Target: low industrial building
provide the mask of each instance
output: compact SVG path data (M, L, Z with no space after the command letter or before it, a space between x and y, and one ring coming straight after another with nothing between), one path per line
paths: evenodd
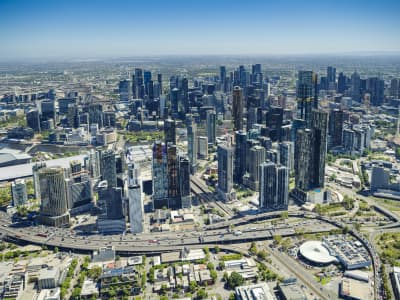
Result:
M345 299L354 300L358 300L373 299L374 297L374 293L372 287L368 284L367 283L352 279L348 278L343 278L340 284L340 296Z
M257 284L244 286L240 286L235 288L235 295L237 300L258 300L260 299L265 300L274 300L276 299L271 290L267 284L268 283L261 283Z
M293 279L288 279L283 281L283 282L278 285L278 292L281 300L307 300L306 296L298 284L296 278L291 278Z
M393 271L391 274L391 278L393 290L395 295L395 299L400 299L400 267L393 267Z

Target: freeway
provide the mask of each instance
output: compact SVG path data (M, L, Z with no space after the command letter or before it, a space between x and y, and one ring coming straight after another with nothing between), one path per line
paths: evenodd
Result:
M166 232L136 235L111 235L105 236L97 234L89 235L82 235L71 233L67 228L51 228L52 232L48 235L43 233L43 226L37 226L17 228L2 219L0 222L0 234L6 239L17 240L34 244L86 252L96 250L101 247L108 246L114 246L117 252L126 253L160 253L164 251L169 251L178 247L201 244L228 244L271 239L277 235L284 236L291 236L296 234L295 228L301 228L306 233L311 233L328 232L336 227L326 224L319 223L317 227L310 223L288 224L283 224L276 226L262 226L249 228L245 228L239 234L237 231L231 232L226 229L199 231L189 231L177 233L173 232ZM319 222L318 220L312 221L308 222Z

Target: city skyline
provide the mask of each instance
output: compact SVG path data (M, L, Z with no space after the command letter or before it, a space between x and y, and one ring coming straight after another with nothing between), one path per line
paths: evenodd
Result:
M122 1L114 2L100 1L93 5L88 2L68 1L36 1L32 3L22 0L17 1L0 1L0 34L4 44L0 52L1 60L14 59L45 58L112 57L164 55L274 55L358 53L400 53L400 39L393 38L400 23L396 13L400 7L400 2L389 0L374 3L359 1L326 1L322 3L316 1L298 2L289 0L278 3L255 1L252 5L222 1L215 3L207 0L195 5L177 1L168 2L154 1L150 3Z

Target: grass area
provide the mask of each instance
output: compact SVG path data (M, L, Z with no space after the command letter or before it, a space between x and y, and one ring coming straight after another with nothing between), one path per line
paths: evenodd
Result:
M377 238L378 251L379 251L381 259L386 263L396 266L400 266L400 232L395 232L391 233L384 233Z
M223 255L220 259L220 261L224 261L237 260L242 258L242 254L225 254L227 255Z
M0 206L6 206L10 204L12 199L11 189L11 185L7 184L6 186L0 187Z
M140 141L149 141L162 140L164 137L164 132L161 130L162 131L148 132L141 131L137 132L129 132L125 131L123 132L119 132L119 135L122 135L127 142L134 143Z
M323 285L324 285L328 284L331 280L332 278L330 276L318 277L320 276L315 276L315 280Z
M400 201L393 200L380 198L375 197L371 197L377 204L381 205L386 208L390 210L400 216Z

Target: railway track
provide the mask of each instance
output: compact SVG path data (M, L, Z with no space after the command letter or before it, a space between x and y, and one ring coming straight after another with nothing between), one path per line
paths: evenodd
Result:
M205 189L203 185L197 182L197 180L193 177L191 177L191 181L192 185L191 188L193 192L199 195L201 199L210 205L220 210L229 218L233 216L234 212L229 208L223 205L217 201L215 201L214 197L210 191L206 189Z

